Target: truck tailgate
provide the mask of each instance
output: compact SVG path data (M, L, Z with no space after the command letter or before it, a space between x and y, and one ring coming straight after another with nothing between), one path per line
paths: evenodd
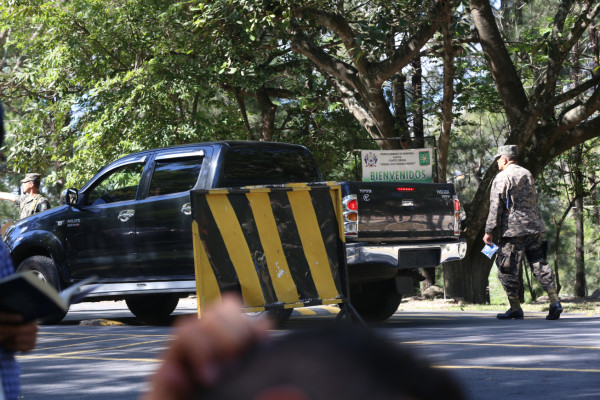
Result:
M358 182L342 182L343 196L356 194L358 217L358 230L355 240L379 242L424 241L429 240L454 239L458 237L458 223L455 212L458 204L453 184L421 183ZM348 238L351 242L354 238Z

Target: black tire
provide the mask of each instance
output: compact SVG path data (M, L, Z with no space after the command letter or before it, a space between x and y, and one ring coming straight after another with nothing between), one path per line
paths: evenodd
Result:
M377 322L384 321L391 317L397 310L403 296L396 291L395 282L392 278L391 280L382 281L363 284L359 287L353 288L351 290L350 302L363 319L368 322Z
M32 271L37 275L39 279L53 286L57 291L60 290L58 273L55 265L53 261L50 257L42 256L33 256L26 259L19 265L16 271L21 272ZM66 312L42 319L41 324L55 324L60 322L65 316Z
M288 321L291 316L293 312L293 308L286 308L288 309L265 310L266 311L247 313L252 318L268 318L273 321L276 327L280 327L284 325Z
M126 299L126 303L130 311L138 318L146 320L163 320L169 317L178 305L179 299L176 295L170 294L152 294L148 295L143 295L133 296Z

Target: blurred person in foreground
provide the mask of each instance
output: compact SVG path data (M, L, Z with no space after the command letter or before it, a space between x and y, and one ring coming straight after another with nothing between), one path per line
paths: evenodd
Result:
M267 334L270 325L267 321L247 318L240 310L242 304L238 298L225 294L223 302L207 308L200 319L188 318L179 321L173 341L164 356L164 361L151 380L151 389L141 400L169 400L192 399L227 400L245 399L258 400L330 400L334 399L353 400L363 399L386 400L459 400L464 398L460 388L443 370L435 369L406 351L365 329L346 325L316 330L305 330L272 338Z
M5 400L14 400L18 399L20 392L20 370L14 356L15 352L26 352L32 350L35 346L38 328L35 322L22 323L22 317L17 314L5 313L0 310L0 399L3 395ZM0 279L5 277L14 273L14 267L3 241L0 245ZM4 136L3 117L3 110L0 103L0 146L1 148Z
M543 238L545 227L537 202L537 194L533 177L529 171L517 164L518 148L514 145L500 146L496 155L499 172L493 180L490 195L490 207L485 228L484 243L492 244L493 231L499 227L499 241L496 261L499 278L507 294L510 306L509 310L497 315L497 319L523 319L524 315L519 298L519 268L524 253L530 265L534 275L548 294L550 302L549 313L546 317L547 320L557 320L563 310L558 298L553 271L546 260L547 244Z

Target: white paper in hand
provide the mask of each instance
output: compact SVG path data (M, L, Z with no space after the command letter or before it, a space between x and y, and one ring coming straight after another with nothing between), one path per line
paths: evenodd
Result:
M490 259L492 259L493 255L497 252L498 248L498 246L493 243L490 245L485 245L481 252L485 255Z

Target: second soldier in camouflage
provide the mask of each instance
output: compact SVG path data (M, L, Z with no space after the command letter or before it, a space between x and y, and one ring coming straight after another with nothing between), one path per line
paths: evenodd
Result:
M562 311L562 307L559 301L555 285L554 275L546 260L546 253L543 235L545 228L537 203L537 195L532 174L526 169L517 164L517 146L508 145L499 147L497 163L500 171L493 181L490 196L490 207L483 240L486 244L492 244L492 233L497 227L499 232L499 247L496 260L499 278L507 294L510 305L510 309L504 313L498 314L497 319L522 319L524 315L520 303L518 294L519 284L519 267L524 254L531 266L534 275L540 282L544 290L548 293L551 305L546 319L554 320L559 318Z

